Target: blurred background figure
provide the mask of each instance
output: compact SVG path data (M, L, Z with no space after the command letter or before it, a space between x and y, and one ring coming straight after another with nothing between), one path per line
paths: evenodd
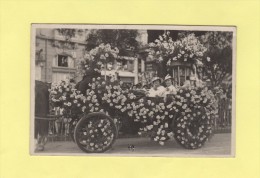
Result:
M190 76L187 76L183 86L181 87L184 88L190 88L191 86Z

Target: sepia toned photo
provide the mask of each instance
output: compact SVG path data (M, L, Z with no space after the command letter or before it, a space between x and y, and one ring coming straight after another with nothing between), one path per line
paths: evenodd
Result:
M236 27L214 26L143 25L118 25L32 24L31 33L31 114L30 151L32 155L126 156L202 157L235 157L235 103Z

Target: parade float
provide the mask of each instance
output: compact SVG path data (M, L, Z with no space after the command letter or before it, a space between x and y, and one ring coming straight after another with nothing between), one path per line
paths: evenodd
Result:
M129 119L139 123L140 127L138 132L140 136L145 136L158 143L163 146L166 141L174 139L182 146L187 149L197 149L203 146L206 141L211 137L213 119L217 111L217 104L213 92L203 85L196 85L180 88L178 89L177 94L170 94L163 98L159 97L147 97L144 93L132 90L124 86L122 82L112 77L109 78L100 76L102 70L106 69L108 63L116 59L119 52L117 48L113 48L108 44L102 44L97 47L89 51L79 63L79 70L83 75L86 81L76 86L68 82L61 82L57 84L53 84L50 90L50 95L51 107L61 109L62 117L70 119L70 133L78 147L85 152L90 153L99 153L104 152L110 149L118 136L118 133L121 123ZM162 38L154 44L150 44L150 57L154 57L160 62L167 60L165 65L169 65L173 60L182 60L190 62L194 68L193 73L197 74L197 69L201 63L199 61L202 56L205 49L194 41L194 45L184 40L175 42L170 39L166 41Z

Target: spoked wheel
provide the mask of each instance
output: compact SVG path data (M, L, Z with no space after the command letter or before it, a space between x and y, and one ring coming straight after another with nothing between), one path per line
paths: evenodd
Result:
M117 136L117 130L115 125L112 119L108 116L102 113L92 113L88 115L83 117L77 124L75 128L74 136L75 140L76 143L81 150L87 153L101 153L106 151L110 149L112 146Z
M180 145L187 149L197 149L203 146L204 144L208 139L212 133L212 127L210 118L206 113L206 112L205 108L201 107L197 109L195 109L190 113L184 116L176 118L174 122L174 126L173 130L175 139Z

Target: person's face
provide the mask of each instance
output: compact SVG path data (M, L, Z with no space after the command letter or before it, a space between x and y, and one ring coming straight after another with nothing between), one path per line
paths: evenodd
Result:
M157 80L153 82L153 86L155 87L159 87L160 86L160 82L161 81Z
M165 82L165 83L168 88L171 84L172 86L172 80L171 79L167 79Z

